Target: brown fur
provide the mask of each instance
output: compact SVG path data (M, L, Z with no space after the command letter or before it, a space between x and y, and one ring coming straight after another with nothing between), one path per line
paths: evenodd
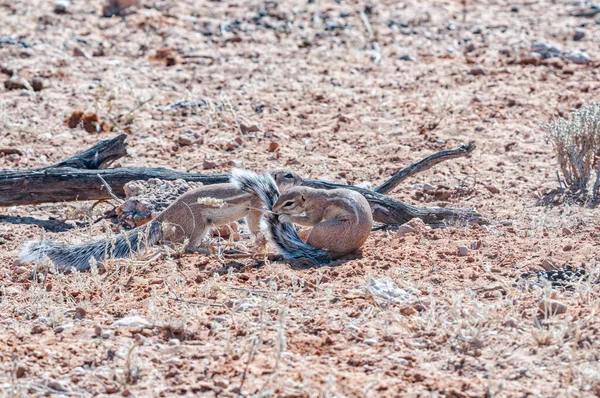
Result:
M323 190L306 187L293 187L282 194L273 207L273 212L279 215L280 222L291 222L299 225L313 227L306 240L306 244L328 251L332 258L337 258L356 251L364 244L372 228L373 221L371 209L367 200L360 194L351 190L345 189Z

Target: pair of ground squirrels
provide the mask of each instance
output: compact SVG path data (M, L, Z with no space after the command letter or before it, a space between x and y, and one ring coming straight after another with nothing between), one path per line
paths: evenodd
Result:
M33 241L23 245L19 259L21 263L50 259L59 270L75 269L81 271L87 271L93 262L100 263L108 258L123 258L159 242L186 243L185 250L192 251L199 247L210 229L229 224L245 217L251 232L261 243L263 234L275 249L287 259L308 258L321 264L358 250L366 240L372 227L372 215L368 201L359 193L346 189L323 190L300 186L303 179L292 171L276 169L261 175L243 169L232 169L230 182L200 187L187 192L177 199L149 223L112 238L75 245L62 243ZM305 242L299 237L294 224L313 227Z

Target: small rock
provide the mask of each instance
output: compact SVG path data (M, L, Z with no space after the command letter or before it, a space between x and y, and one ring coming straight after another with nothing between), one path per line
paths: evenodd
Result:
M566 313L568 308L566 305L557 300L550 299L546 299L539 303L539 308L545 316L551 316Z
M480 125L478 126L476 126L475 129L476 132L483 132L485 129L485 127Z
M27 79L18 76L14 76L4 82L4 85L7 90L11 90L32 89L35 91L41 91L43 88L43 83L37 79L33 79L30 83Z
M546 271L548 271L556 269L556 265L554 263L547 259L544 259L541 264L541 267Z
M23 274L28 272L28 268L23 266L17 266L19 267L15 267L13 271L16 274Z
M15 370L15 375L17 379L22 378L25 374L27 371L27 367L23 364L18 364Z
M42 333L47 329L40 325L34 325L32 328L30 333L33 335L37 334L41 334Z
M485 69L480 65L475 65L470 69L469 74L474 76L478 76L487 75L487 73Z
M490 193L495 194L499 194L501 192L500 189L492 185L486 185L485 187Z
M405 224L403 224L398 228L397 235L399 237L403 237L414 232L415 230L415 228L409 225Z
M564 227L562 231L563 235L568 236L572 234L572 231L568 228Z
M62 333L65 329L63 326L59 326L55 328L54 327L54 332L58 334Z
M168 344L172 346L181 345L181 343L179 339L170 339L168 342Z
M105 5L103 7L103 17L110 17L114 15L122 15L123 11L131 7L136 7L140 5L140 0L107 0Z
M573 38L574 41L578 41L582 40L585 36L585 30L580 28L576 28L575 31Z
M92 57L93 56L81 48L80 47L76 47L74 48L73 49L73 56L78 57L84 57L88 59L91 59Z
M366 339L362 342L364 343L371 346L376 344L377 342L377 340L375 339Z
M134 315L120 319L112 323L112 327L148 327L152 324L147 320L139 316Z
M96 336L96 337L101 335L102 333L102 327L99 325L95 325L94 330L94 336Z
M218 163L205 159L203 161L203 169L205 169L205 170L217 168L219 165Z
M257 124L252 123L248 122L240 122L239 125L240 129L243 134L251 133L260 131L260 129Z
M473 250L479 250L481 247L482 242L479 240L477 241L475 241L471 242L470 247Z
M520 12L519 11L519 7L515 6L511 7L511 12L516 13Z
M518 324L516 320L512 319L507 319L503 324L504 327L517 328Z
M57 14L65 14L70 6L71 6L71 2L64 0L57 0L55 1L54 12Z
M580 51L568 51L570 52L565 52L563 55L564 58L576 64L585 64L589 62L590 60L590 56L586 52Z
M469 248L468 250L467 246L459 246L458 249L458 255L462 257L464 257L468 256Z
M398 59L402 61L412 62L416 61L416 57L409 55L403 55L398 58Z
M229 380L224 378L218 378L214 379L214 385L221 388L227 388L230 384Z
M523 65L538 65L541 63L542 59L543 58L541 54L536 52L531 53L520 56L519 63Z
M270 142L268 150L270 152L274 152L280 148L278 147L280 147L278 143L271 141L273 142Z
M87 312L86 310L81 307L77 307L75 311L75 317L78 319L82 319L86 316Z
M562 54L561 50L554 46L541 42L533 41L531 45L531 49L534 53L538 53L545 59L547 58L558 57Z
M187 135L183 134L178 137L178 141L179 145L184 146L188 146L192 145L194 141L193 141L192 137L191 137Z
M100 337L104 339L108 339L110 338L112 334L111 331L105 330L107 331L103 331L100 336L102 336Z
M563 247L563 251L567 252L572 250L573 248L574 247L570 244L568 244Z
M54 380L47 382L47 386L51 389L61 392L66 392L67 390L61 383L55 380Z

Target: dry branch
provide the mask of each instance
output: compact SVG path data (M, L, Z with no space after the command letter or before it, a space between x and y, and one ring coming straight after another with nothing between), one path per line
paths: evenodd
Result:
M188 181L200 182L207 185L229 181L229 174L202 174L182 172L159 168L143 168L129 167L107 169L103 167L126 154L125 134L112 139L100 142L87 150L53 166L41 169L0 171L0 206L23 205L80 200L98 200L111 198L111 194L104 186L104 180L118 196L124 196L123 185L134 180L147 180L153 178L168 180L182 179ZM413 218L419 218L429 224L441 224L448 221L459 219L471 222L481 220L481 216L473 210L442 208L420 208L368 189L309 179L303 185L322 189L345 188L357 191L364 195L372 206L375 221L387 224L401 224ZM427 169L441 161L466 155L476 147L472 144L455 149L442 151L412 165L396 174L377 190L387 192L397 186L399 182L408 176Z
M439 163L448 160L466 156L472 152L477 146L471 141L468 145L462 145L458 148L439 151L401 170L380 186L375 189L375 192L383 194L389 193L391 191L404 180L409 177L420 172L427 170Z

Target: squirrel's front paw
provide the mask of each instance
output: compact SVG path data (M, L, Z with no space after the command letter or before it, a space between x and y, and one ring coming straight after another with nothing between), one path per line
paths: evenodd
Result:
M292 223L291 217L285 214L282 214L281 216L280 214L278 218L281 223Z

